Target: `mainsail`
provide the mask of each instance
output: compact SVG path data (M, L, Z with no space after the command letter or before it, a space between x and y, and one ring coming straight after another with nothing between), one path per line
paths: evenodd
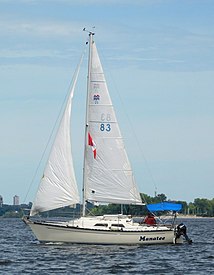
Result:
M90 35L90 48L88 96L88 104L86 129L88 141L86 139L85 168L84 182L85 188L85 200L96 202L104 202L124 204L141 204L142 202L134 180L133 174L125 149L124 144L113 107L111 99L108 90L104 74L95 43L92 39L92 35Z
M30 215L32 216L38 213L78 203L80 202L76 181L71 152L71 139L70 135L71 131L70 126L71 112L71 108L74 91L79 72L80 65L82 61L82 57L79 65L76 72L71 90L57 134L51 150L51 152L42 178L40 184L35 200L31 209Z

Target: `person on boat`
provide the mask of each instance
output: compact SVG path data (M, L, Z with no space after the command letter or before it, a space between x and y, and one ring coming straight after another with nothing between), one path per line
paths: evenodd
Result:
M156 225L156 220L154 216L150 211L146 217L145 216L144 222L145 224L152 225Z

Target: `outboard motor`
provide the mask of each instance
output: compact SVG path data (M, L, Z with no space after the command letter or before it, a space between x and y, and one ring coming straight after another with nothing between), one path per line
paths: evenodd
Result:
M188 237L186 231L187 233L187 229L186 226L182 223L180 224L176 227L175 238L175 242L176 244L176 240L181 236L185 236L184 237L188 243L188 244L192 244L192 240Z

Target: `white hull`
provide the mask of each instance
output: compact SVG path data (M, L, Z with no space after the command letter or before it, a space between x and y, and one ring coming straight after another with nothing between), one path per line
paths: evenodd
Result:
M129 227L125 227L121 229L121 227L104 228L86 227L78 227L74 222L70 223L64 222L60 223L46 222L37 222L29 221L28 224L32 230L37 239L41 242L56 242L71 243L94 244L121 244L125 245L148 244L170 244L174 243L175 237L174 229L166 226L153 226L137 225L133 225ZM176 243L182 243L183 240L182 237L178 239L177 238ZM83 222L79 218L78 222Z

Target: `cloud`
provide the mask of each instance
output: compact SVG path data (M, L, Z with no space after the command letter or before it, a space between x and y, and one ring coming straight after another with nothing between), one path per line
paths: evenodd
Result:
M115 4L115 0L101 0L103 1L97 0L79 0L75 2L70 0L19 0L19 3L28 5L44 3L51 3L51 4L55 3L73 5L80 5L78 6L87 5L96 5L94 4L101 5L110 5ZM151 1L145 0L117 0L117 6L118 4L129 5L135 5L139 6L146 5L158 5L165 2L165 0L149 0ZM14 0L1 0L2 3L7 3L14 2Z
M54 65L51 63L56 62L57 66L59 61L67 59L70 63L70 58L79 56L79 48L76 44L80 45L83 38L82 26L75 22L40 21L41 22L22 20L13 20L3 19L0 23L0 33L1 37L4 37L0 46L0 66L15 64L39 64L44 64Z
M41 36L45 37L50 36L70 36L75 34L76 38L80 32L80 25L74 22L66 23L61 23L54 21L45 21L41 22L29 21L16 20L12 21L5 20L0 22L0 32L1 34L10 35L15 34L16 36L18 35L37 36Z
M77 50L73 49L60 50L52 49L23 49L25 48L20 49L14 48L16 49L0 49L0 59L10 61L8 60L15 61L12 63L19 63L21 62L17 62L22 60L24 61L20 63L25 63L24 59L25 60L30 60L30 58L33 64L33 59L43 58L46 59L52 59L50 58L59 59L69 58L77 55ZM1 63L0 66L4 66L4 62Z

